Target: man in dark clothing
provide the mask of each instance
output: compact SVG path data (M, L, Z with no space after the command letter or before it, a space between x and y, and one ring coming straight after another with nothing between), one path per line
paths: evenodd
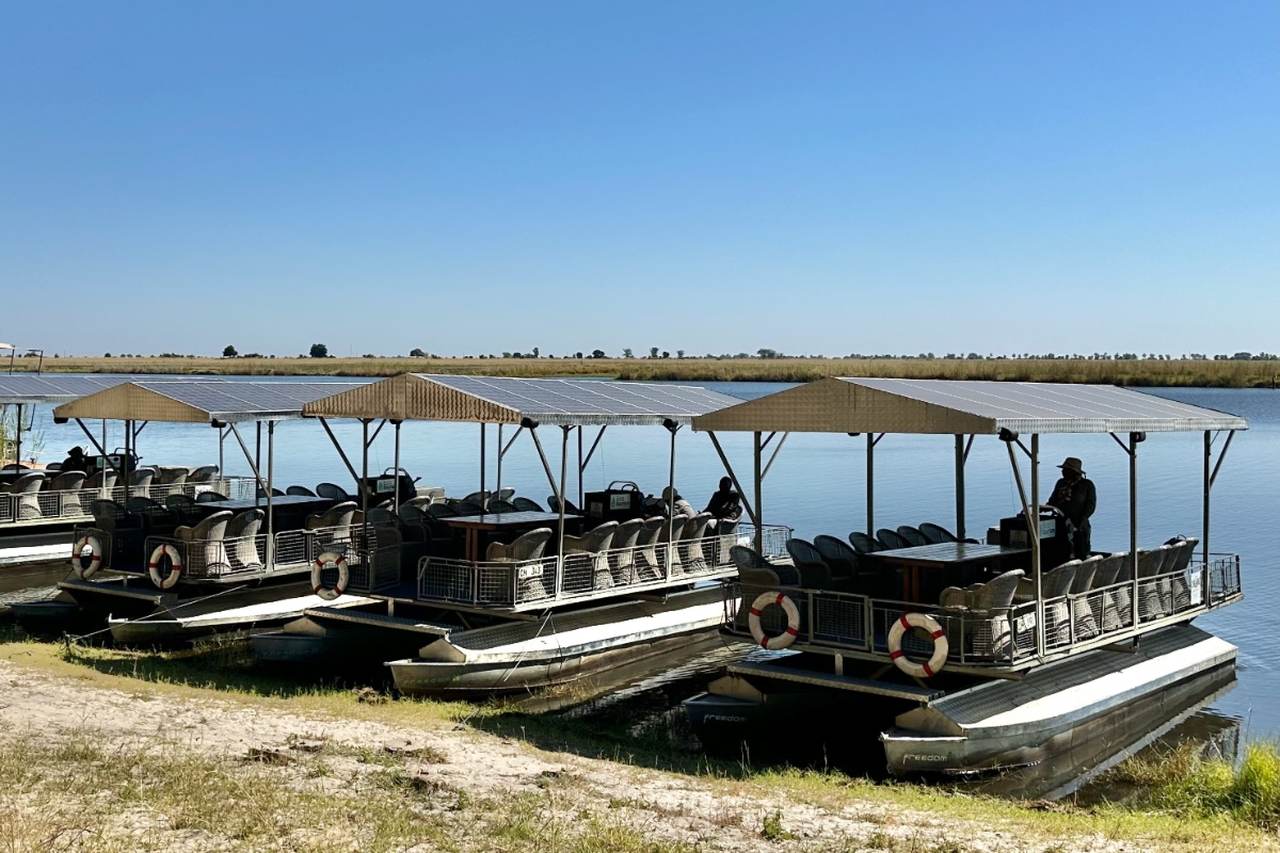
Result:
M1047 504L1060 510L1068 520L1073 557L1080 559L1088 557L1091 550L1091 530L1090 519L1096 508L1096 490L1094 484L1086 478L1080 458L1068 457L1060 467L1062 473Z
M87 472L88 468L88 464L81 446L74 446L69 450L67 458L62 462L61 471L74 471Z
M721 520L736 521L740 518L742 511L740 495L732 487L732 479L726 476L721 478L718 489L712 496L704 511L710 513L716 518Z

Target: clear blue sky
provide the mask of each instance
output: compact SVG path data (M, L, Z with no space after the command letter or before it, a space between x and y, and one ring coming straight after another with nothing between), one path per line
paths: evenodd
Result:
M461 352L683 349L695 353L777 348L786 352L1280 351L1280 3L473 3L311 3L7 3L0 28L0 340L66 352L220 352L222 345L291 355L320 340L334 353Z

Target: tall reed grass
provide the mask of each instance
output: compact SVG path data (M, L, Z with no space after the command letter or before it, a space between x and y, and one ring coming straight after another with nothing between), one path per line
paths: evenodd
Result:
M1280 746L1273 743L1257 743L1249 747L1238 765L1219 758L1204 758L1195 744L1189 744L1157 757L1131 759L1114 771L1114 779L1137 786L1139 799L1153 806L1170 811L1198 816L1228 816L1268 830L1280 829Z

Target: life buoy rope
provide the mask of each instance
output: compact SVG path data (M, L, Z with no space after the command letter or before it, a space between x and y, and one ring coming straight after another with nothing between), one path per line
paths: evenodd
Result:
M945 665L949 651L949 643L942 626L933 618L925 614L912 612L904 614L890 626L887 640L890 658L901 671L913 677L920 678L932 677L942 670ZM933 652L927 662L918 663L907 658L901 647L904 635L915 627L929 633L933 643Z

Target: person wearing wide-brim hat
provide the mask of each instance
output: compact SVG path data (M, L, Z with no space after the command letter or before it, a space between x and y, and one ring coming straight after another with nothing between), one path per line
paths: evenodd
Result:
M1056 508L1065 515L1071 526L1072 557L1083 558L1089 556L1091 549L1091 530L1090 519L1096 508L1096 489L1093 483L1086 478L1081 459L1068 456L1059 467L1063 476L1057 481L1047 504Z
M61 465L61 471L74 471L87 472L88 468L88 463L82 447L78 446L74 446L68 451L68 455Z

